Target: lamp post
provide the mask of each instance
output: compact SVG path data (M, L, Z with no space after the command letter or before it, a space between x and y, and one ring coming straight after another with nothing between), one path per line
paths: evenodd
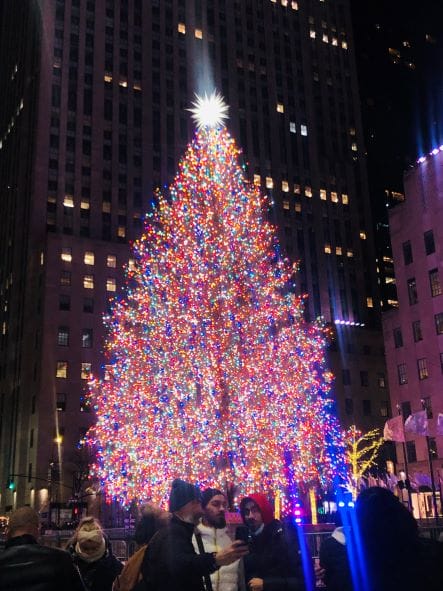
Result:
M431 449L430 442L430 438L428 434L425 435L426 439L428 456L428 460L430 473L432 492L433 505L435 516L436 524L438 524L438 510L437 503L435 482L433 468L433 461L432 456L434 452ZM421 399L422 408L426 411L426 415L427 419L431 418L431 410L428 406L426 400Z
M407 491L408 495L408 500L409 510L413 513L412 497L411 492L411 487L409 477L407 456L406 449L406 444L403 436L402 447L403 452L404 468L405 476L404 485ZM401 415L404 421L401 405L397 404L398 415Z

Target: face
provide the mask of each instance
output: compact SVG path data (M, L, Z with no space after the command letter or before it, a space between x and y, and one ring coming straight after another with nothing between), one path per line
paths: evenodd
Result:
M246 502L243 513L244 515L244 520L246 524L250 529L253 532L257 531L263 523L263 519L260 510L258 506L254 501L251 500Z
M189 502L190 508L190 515L192 519L192 522L197 525L204 512L203 511L202 507L201 502L197 500L193 500L190 504Z
M93 554L98 551L101 545L100 543L94 540L85 540L80 544L81 551L85 553L86 554Z
M221 529L226 527L225 513L227 509L227 502L225 496L220 494L214 496L205 507L203 519L204 523L212 527Z

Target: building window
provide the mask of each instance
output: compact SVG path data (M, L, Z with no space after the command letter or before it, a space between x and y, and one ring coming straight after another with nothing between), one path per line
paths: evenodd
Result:
M418 375L420 380L423 380L429 377L427 365L427 360L426 358L422 358L417 360Z
M93 298L84 298L83 301L83 312L86 313L93 313L94 311L94 302Z
M373 308L374 306L373 302L373 298L369 296L366 299L367 307L369 308Z
M347 415L352 415L354 410L353 407L354 407L353 403L353 399L349 398L345 398L345 411Z
M381 416L386 418L389 417L389 401L381 401L380 404L380 414Z
M407 282L408 293L409 301L410 305L415 305L418 301L418 297L416 285L416 279L414 278L410 278Z
M85 275L83 278L83 287L86 289L93 289L94 287L94 276L92 275Z
M324 201L328 200L327 199L327 191L324 189L320 189L320 199Z
M397 366L398 375L398 379L399 385L403 385L408 383L407 374L407 368L405 363L402 363Z
M94 252L88 251L84 253L84 264L89 265L94 265L95 261L95 257Z
M411 242L407 241L402 244L404 263L406 265L412 264L411 263L413 262L413 258Z
M370 416L371 414L371 401L367 399L362 400L363 414L365 416Z
M296 123L294 122L290 122L289 126L290 132L290 133L294 133L295 135L296 131Z
M115 278L110 278L108 277L106 281L106 290L110 292L115 292L116 290L116 282Z
M435 252L435 246L433 230L430 230L424 233L424 239L425 249L426 255L429 255Z
M66 394L64 393L57 393L56 396L56 409L58 412L62 412L66 411Z
M417 461L417 459L415 441L407 441L406 444L407 458L409 463L413 463Z
M62 248L61 255L61 260L65 262L72 262L72 249L68 247L64 247L66 248Z
M427 416L428 420L433 418L433 413L431 397L427 396L422 398L423 407L427 412Z
M93 330L88 328L89 329L83 329L82 332L82 347L85 348L91 348L93 345Z
M116 255L112 255L111 254L107 255L107 267L111 268L115 268L116 266Z
M178 32L183 35L186 34L186 27L184 23L178 23Z
M266 188L271 189L273 188L273 179L270 177L266 177Z
M406 420L411 414L411 404L409 401L405 401L401 403L401 410L403 419Z
M62 286L66 286L66 287L71 285L71 273L68 271L61 271L60 278L60 285Z
M66 361L57 361L56 372L56 377L59 378L67 378L68 372L68 362Z
M422 334L421 328L421 324L420 320L419 320L412 322L412 326L413 336L414 342L418 342L422 340L423 339Z
M276 110L279 113L284 113L284 105L281 103L277 103Z
M443 313L439 313L434 316L435 322L436 332L438 335L443 334Z
M83 362L85 363L81 363L81 379L90 379L92 368L92 364L88 362Z
M59 310L64 311L69 311L70 309L70 296L66 294L60 294L59 297Z
M289 192L289 185L288 181L282 180L282 191L285 192Z
M439 273L438 269L433 269L429 271L429 277L431 293L432 297L435 297L441 295L442 291L442 289L439 277Z
M350 385L351 383L350 369L342 369L342 379L343 385Z
M384 373L380 372L377 375L377 379L378 387L381 388L386 388L386 378Z
M401 328L399 327L398 327L393 330L393 333L395 348L399 348L403 346L403 341Z
M435 437L429 437L428 441L429 447L429 453L432 458L432 459L436 459L438 457L438 453L436 439Z
M60 326L58 329L58 339L57 344L60 346L69 346L69 327L64 326Z
M301 135L303 136L307 136L308 134L308 130L306 125L301 125L300 130Z
M365 387L369 386L369 378L368 371L360 371L360 384Z

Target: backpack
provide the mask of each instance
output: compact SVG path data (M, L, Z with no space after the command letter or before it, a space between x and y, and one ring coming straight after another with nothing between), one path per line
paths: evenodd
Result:
M121 573L118 575L113 584L112 591L134 591L138 585L142 580L141 568L145 552L147 548L147 543L138 549L129 559L125 565Z

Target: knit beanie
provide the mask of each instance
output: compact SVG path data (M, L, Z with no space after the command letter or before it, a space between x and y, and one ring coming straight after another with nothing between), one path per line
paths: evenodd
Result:
M219 495L225 496L224 493L219 490L215 488L209 488L205 490L204 490L201 496L201 503L203 508L206 507L211 500L214 496Z
M172 484L169 501L169 510L173 512L177 511L188 503L194 500L201 500L201 493L198 487L181 479L175 479Z

